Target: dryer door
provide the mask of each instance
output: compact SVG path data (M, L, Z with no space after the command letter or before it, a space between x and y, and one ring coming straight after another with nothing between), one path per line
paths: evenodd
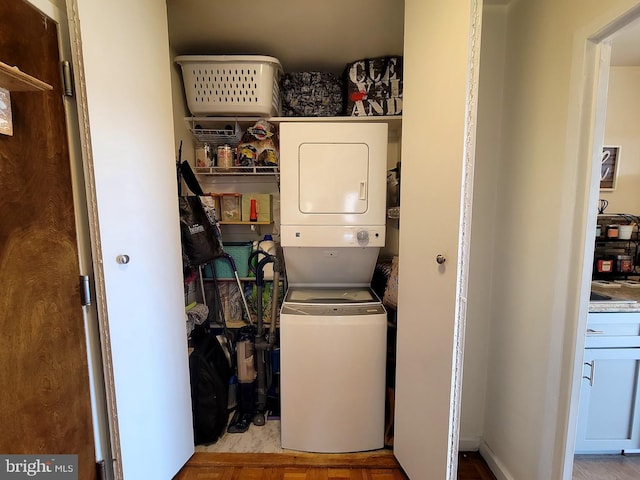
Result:
M302 143L299 148L299 188L298 209L305 214L363 214L367 209L368 204L367 196L369 173L369 149L366 143Z
M282 225L313 225L338 226L386 225L386 184L388 127L382 123L304 123L282 122L280 126L280 155L281 177L280 212Z

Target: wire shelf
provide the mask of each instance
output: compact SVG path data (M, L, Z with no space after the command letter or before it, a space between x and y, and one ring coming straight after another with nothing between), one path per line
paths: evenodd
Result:
M237 121L234 128L215 129L203 128L199 125L193 123L190 129L195 139L199 142L213 144L214 146L227 144L232 146L236 146L240 143L242 136L242 131Z
M279 175L279 167L275 166L234 166L229 168L219 167L196 167L195 172L199 174L220 175Z

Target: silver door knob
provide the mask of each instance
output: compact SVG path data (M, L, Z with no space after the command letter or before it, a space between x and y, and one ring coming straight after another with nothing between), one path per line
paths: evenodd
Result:
M438 254L436 258L436 262L441 265L445 263L446 261L446 257L440 254Z
M128 255L124 254L122 255L118 255L116 258L116 262L119 264L128 264L130 260L130 258Z

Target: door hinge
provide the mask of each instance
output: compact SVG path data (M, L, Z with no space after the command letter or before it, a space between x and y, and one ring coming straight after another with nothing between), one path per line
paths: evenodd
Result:
M80 275L79 282L81 301L82 306L87 306L91 304L91 291L89 277L88 275Z
M67 60L61 62L62 75L64 95L68 97L74 97L74 90L72 76L72 67L69 61L65 61Z
M107 480L106 477L105 461L101 459L101 461L96 462L96 476L97 480Z

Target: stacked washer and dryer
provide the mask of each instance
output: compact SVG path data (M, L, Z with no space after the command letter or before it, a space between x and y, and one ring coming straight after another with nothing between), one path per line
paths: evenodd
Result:
M291 123L280 123L281 211L281 243L284 255L288 285L280 314L281 380L281 443L283 448L301 451L331 453L373 450L384 447L385 407L385 385L387 317L384 307L370 286L379 251L385 240L387 148L388 128L385 123Z

